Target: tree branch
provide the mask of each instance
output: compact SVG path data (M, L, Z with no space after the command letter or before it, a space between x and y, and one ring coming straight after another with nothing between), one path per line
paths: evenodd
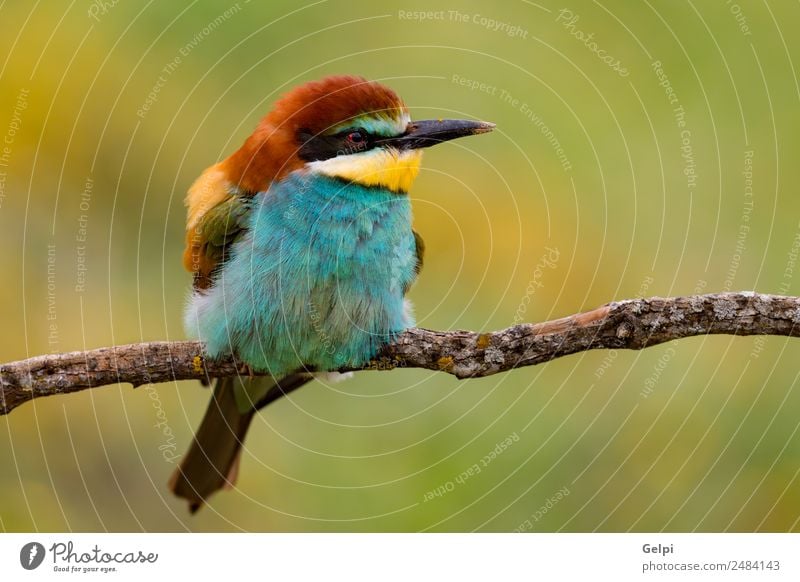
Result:
M591 311L544 323L518 325L499 331L487 333L464 331L445 332L414 328L405 331L370 363L358 370L386 370L401 367L443 371L461 379L487 376L520 367L534 365L567 355L591 349L641 349L675 339L708 334L800 336L800 298L750 293L722 293L684 297L637 299L610 303ZM85 351L40 356L0 366L0 414L6 414L31 399L124 382L138 385L178 380L203 379L236 375L240 368L232 357L213 362L204 358L201 343L192 341L140 343ZM269 402L278 398L293 388L287 387L270 395Z

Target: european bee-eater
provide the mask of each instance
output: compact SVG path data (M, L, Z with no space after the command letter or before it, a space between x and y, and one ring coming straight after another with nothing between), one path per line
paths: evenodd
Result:
M467 120L412 121L402 101L389 87L354 76L334 76L299 86L281 97L242 146L228 158L206 169L189 190L186 248L182 262L193 275L193 291L184 317L187 331L205 343L208 358L232 354L250 371L269 372L267 376L216 379L212 399L192 445L172 479L170 488L196 511L211 493L234 482L243 439L255 412L271 392L293 388L312 379L313 374L364 365L398 333L414 324L405 295L422 266L424 246L413 226L408 192L420 168L421 149L454 138L488 132L494 124Z

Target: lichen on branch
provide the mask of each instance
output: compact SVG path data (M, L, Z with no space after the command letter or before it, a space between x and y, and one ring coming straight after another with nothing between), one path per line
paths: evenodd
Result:
M708 334L800 336L800 298L742 292L666 298L654 297L613 302L590 311L543 323L517 325L496 332L441 331L413 328L404 331L372 361L358 370L389 370L397 368L419 368L449 373L461 379L487 376L526 366L535 365L578 352L595 349L641 349L676 339ZM34 357L0 366L0 414L7 414L20 405L34 398L67 393L118 383L129 383L134 386L180 380L207 379L241 374L242 366L231 357L220 360L210 360L204 357L202 344L194 341L140 343ZM277 399L286 392L278 391L269 400Z

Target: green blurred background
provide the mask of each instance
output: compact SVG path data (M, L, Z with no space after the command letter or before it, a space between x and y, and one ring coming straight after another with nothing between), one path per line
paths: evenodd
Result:
M415 118L466 116L497 122L497 132L430 150L413 192L416 225L428 244L425 270L412 293L421 327L486 330L558 317L627 297L735 290L800 294L800 271L794 268L800 237L800 92L795 64L800 47L790 28L800 20L800 5L787 2L572 1L568 6L549 2L343 2L98 2L3 3L0 81L0 236L3 244L0 361L129 342L185 338L180 321L190 277L181 269L185 191L200 171L236 149L280 93L299 83L333 73L354 73L386 82L403 96ZM428 531L787 531L800 529L800 437L798 433L800 341L702 336L638 352L589 352L486 379L459 382L447 375L415 370L367 372L334 387L315 383L268 408L253 424L237 490L220 494L194 518L167 492L166 481L206 407L208 392L191 382L146 387L114 386L26 404L0 422L0 528L7 531L111 530ZM423 20L413 12L440 11Z

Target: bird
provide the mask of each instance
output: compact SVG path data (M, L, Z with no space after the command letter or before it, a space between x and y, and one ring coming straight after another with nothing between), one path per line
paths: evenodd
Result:
M237 151L204 171L188 190L186 236L183 264L192 276L192 288L184 314L185 331L203 343L207 359L233 356L243 369L237 377L215 379L210 402L190 447L169 481L171 492L187 501L193 514L218 490L232 488L236 481L244 438L256 412L277 396L308 382L318 375L369 364L378 351L404 330L414 325L413 312L406 296L422 267L425 246L421 237L412 227L412 211L408 193L419 172L423 149L449 140L492 131L494 123L464 119L411 120L407 106L386 84L353 75L335 75L298 85L281 96Z

